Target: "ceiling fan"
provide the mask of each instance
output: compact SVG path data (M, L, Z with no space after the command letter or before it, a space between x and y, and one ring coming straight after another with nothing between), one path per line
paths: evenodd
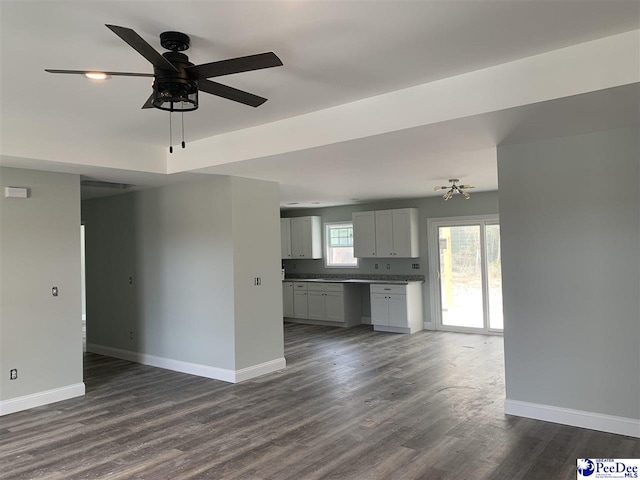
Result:
M447 190L443 196L443 199L446 201L450 199L455 194L461 194L465 199L469 199L470 195L462 189L470 189L475 187L468 185L457 185L460 179L448 179L451 185L447 186L435 186L434 189L435 191L442 190Z
M267 99L247 92L212 81L209 78L284 65L275 53L270 52L196 65L190 62L187 55L182 52L190 47L190 37L184 33L172 31L161 33L160 42L163 48L170 50L161 54L132 29L108 24L106 26L145 58L153 65L154 73L142 73L75 70L45 69L48 73L80 74L95 78L107 78L111 76L150 77L154 78L152 93L141 108L156 108L171 112L179 112L192 111L198 108L198 92L200 91L254 107L262 105Z

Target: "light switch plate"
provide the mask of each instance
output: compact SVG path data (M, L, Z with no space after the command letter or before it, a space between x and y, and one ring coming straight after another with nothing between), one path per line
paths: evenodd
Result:
M4 192L5 199L6 198L27 198L28 196L28 189L23 187L5 187Z

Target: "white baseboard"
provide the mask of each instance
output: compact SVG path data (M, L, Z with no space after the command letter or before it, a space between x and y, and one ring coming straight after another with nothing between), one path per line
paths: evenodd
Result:
M87 351L89 352L121 359L156 367L222 381L232 383L236 383L279 370L286 368L286 362L284 357L256 365L237 370L226 369L176 360L117 348L94 344L87 344Z
M513 415L567 425L633 437L640 438L640 419L621 417L591 412L533 403L507 399L505 401L505 414Z
M0 416L6 415L33 408L85 395L85 386L83 382L62 387L2 401L0 401Z
M270 373L286 368L286 361L284 357L255 365L241 369L235 371L235 383L241 382L249 379Z

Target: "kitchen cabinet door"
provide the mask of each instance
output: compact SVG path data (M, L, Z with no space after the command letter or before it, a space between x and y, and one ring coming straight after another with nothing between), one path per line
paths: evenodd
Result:
M393 243L393 211L390 210L375 211L375 234L376 256L382 258L390 258L394 256Z
M310 217L291 218L291 248L292 258L311 258L311 253L310 242L305 240L311 237L311 221Z
M308 314L307 318L317 320L325 320L326 315L325 310L325 293L322 291L314 291L310 290L308 293Z
M375 325L389 325L389 310L388 295L381 293L371 293L371 323Z
M290 259L292 254L291 249L291 223L289 218L280 218L281 244L281 259Z
M310 259L315 259L322 258L322 245L321 220L319 216L308 216L306 217L296 217L290 219L291 223L290 227L291 233L291 258Z
M325 318L327 321L344 322L344 292L325 292Z
M414 258L419 256L418 251L419 240L418 235L418 225L417 210L413 208L393 210L393 228L393 257Z
M308 315L308 300L307 291L294 291L294 317L297 318L306 319Z
M407 295L392 294L388 296L389 320L388 325L398 327L408 327L407 304Z
M359 258L376 257L376 242L375 219L375 211L370 211L368 212L357 212L352 214L354 251L354 256Z
M283 317L294 317L294 293L293 282L283 282Z

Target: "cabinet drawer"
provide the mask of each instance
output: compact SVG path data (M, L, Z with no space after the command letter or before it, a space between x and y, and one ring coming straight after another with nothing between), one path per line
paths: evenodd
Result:
M377 284L372 284L370 287L370 293L395 294L406 294L406 285L399 285Z
M304 282L294 282L294 290L302 290L306 291L308 288L308 283Z
M326 283L328 284L324 284L324 291L329 292L343 292L344 290L344 286L343 284L333 283Z
M335 292L341 292L345 290L343 284L327 283L308 283L308 290L311 291Z

